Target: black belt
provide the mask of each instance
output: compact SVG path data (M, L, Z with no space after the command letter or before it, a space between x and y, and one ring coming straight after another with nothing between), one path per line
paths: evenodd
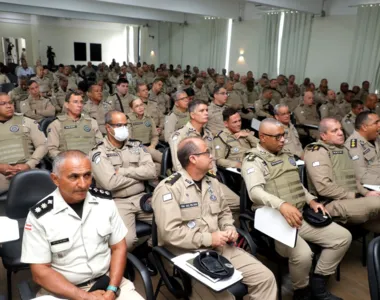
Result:
M103 276L104 275L97 277L98 278L91 279L85 282L81 283L77 285L75 285L79 288L89 285L96 282L99 278Z

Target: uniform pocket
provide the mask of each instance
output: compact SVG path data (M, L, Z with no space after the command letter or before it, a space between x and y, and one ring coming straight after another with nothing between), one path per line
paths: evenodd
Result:
M197 219L201 217L201 210L199 206L194 207L194 206L192 207L181 207L181 212L182 220L184 221L188 221ZM179 204L183 206L188 204L187 203L185 204ZM197 204L198 206L198 203Z
M219 214L221 211L220 204L218 203L210 203L210 208L211 214L216 215L214 214Z
M68 238L63 238L61 239L53 239L55 240L50 242L50 246L52 254L52 262L58 264L58 265L62 265L64 264L71 249L73 244L72 240Z
M101 222L97 227L97 232L101 240L102 240L107 243L108 243L109 238L112 233L112 228L110 224L109 223Z

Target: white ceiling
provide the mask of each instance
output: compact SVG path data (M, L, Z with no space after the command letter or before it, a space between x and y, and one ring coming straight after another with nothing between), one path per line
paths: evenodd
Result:
M201 16L210 16L236 19L240 16L249 16L256 15L268 10L281 8L302 11L316 14L320 14L324 1L325 3L324 9L329 8L339 15L339 11L345 11L351 6L370 3L380 3L380 0L265 0L149 0L64 0L0 0L0 11L4 12L29 14L34 15L99 21L116 23L135 24L145 24L148 20L175 22L181 23L194 17Z

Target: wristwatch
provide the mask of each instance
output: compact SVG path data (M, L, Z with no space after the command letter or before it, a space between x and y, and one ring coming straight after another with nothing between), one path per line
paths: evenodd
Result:
M115 293L116 297L119 297L120 293L120 288L115 286L109 285L106 290L108 291L109 290Z

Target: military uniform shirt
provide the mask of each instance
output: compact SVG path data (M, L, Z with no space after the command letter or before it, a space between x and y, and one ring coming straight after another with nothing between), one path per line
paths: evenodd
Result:
M52 269L64 276L66 280L76 285L101 276L107 273L110 269L111 255L110 246L117 244L125 238L127 230L119 215L118 211L113 200L95 197L88 192L84 202L82 218L80 218L64 200L57 188L54 192L36 204L29 213L26 221L23 239L21 261L27 264L51 264Z
M349 152L354 164L356 175L359 180L361 184L367 184L380 185L380 141L379 136L373 144L369 142L363 137L355 130L352 135L347 138L345 145Z
M27 90L25 91L20 87L16 87L7 94L10 96L11 102L12 100L15 104L15 110L17 113L21 113L21 102L25 100L29 97L29 94Z
M321 119L327 118L329 117L337 119L339 121L341 121L344 115L342 113L340 108L336 101L328 101L328 102L324 104L320 107Z
M245 152L250 149L257 146L259 141L256 137L255 138L252 131L247 137L236 138L235 135L226 128L216 136L213 141L215 150L215 156L217 166L220 166L226 168L230 167L233 168L240 167L240 163L242 162Z
M165 142L169 142L170 138L173 133L174 132L179 129L186 125L190 118L189 116L189 112L187 111L183 113L176 107L178 106L174 106L172 111L166 118L164 133Z
M355 128L356 115L352 112L352 111L345 115L341 122L346 138L348 137L354 132Z
M20 105L21 109L21 113L28 117L36 120L39 121L47 117L51 117L55 116L55 109L49 99L41 97L38 99L34 99L30 95L26 100L22 101Z
M106 134L105 123L105 114L110 111L114 110L115 108L113 105L108 102L102 100L97 104L90 99L89 99L83 108L83 113L88 114L88 115L96 120L98 124L100 132L103 134Z
M216 104L212 101L209 105L208 110L208 121L206 125L206 128L215 136L221 131L225 128L223 120L223 114L222 116L223 111L228 107L226 105L220 106Z
M299 139L299 135L296 129L293 124L289 123L288 127L283 124L286 136L285 137L285 143L283 149L283 151L285 151L297 156L301 158L303 156L304 152L302 146L302 145Z

